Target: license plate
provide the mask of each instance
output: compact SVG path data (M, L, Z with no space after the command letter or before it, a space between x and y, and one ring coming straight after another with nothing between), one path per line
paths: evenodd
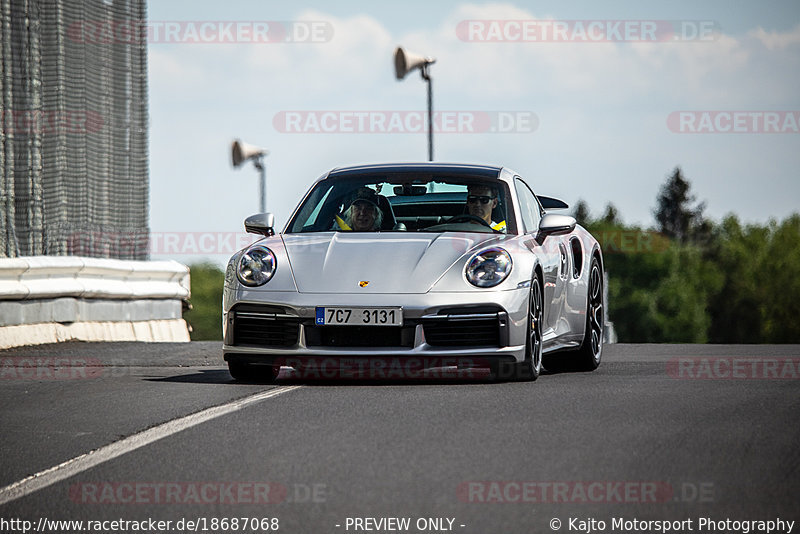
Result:
M316 307L316 319L315 323L318 325L350 325L373 326L403 326L402 308L398 307L384 308L356 308L334 307Z

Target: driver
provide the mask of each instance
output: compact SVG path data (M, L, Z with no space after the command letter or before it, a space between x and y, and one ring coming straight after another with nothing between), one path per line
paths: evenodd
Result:
M383 220L383 212L377 205L378 200L377 195L371 188L363 187L358 189L353 200L341 217L337 215L335 218L336 223L341 230L350 231L366 232L379 230Z
M493 229L497 231L506 231L506 224L505 220L498 222L492 221L492 214L494 209L498 204L498 196L494 187L480 184L468 186L467 205L467 213L482 219Z

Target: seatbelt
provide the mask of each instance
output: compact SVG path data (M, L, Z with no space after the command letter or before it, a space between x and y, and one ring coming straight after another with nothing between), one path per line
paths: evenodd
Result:
M335 218L336 223L337 223L341 230L350 231L352 230L346 222L338 215L336 215Z

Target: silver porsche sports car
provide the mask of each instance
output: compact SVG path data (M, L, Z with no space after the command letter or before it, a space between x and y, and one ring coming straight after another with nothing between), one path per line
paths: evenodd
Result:
M442 368L457 373L486 369L495 378L536 380L543 367L594 370L601 361L604 323L603 258L599 243L570 216L549 212L569 207L558 199L535 195L529 181L505 167L434 163L353 166L331 170L316 181L294 211L282 232L275 235L272 214L256 214L245 221L246 230L265 237L235 254L228 263L223 297L224 357L235 380L279 378L279 372L319 378L444 377Z

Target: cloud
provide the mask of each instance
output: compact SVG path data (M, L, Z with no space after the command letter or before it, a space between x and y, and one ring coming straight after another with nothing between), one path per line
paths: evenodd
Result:
M760 26L748 34L757 39L769 50L782 50L794 46L800 45L800 25L796 25L791 31L785 32L768 32Z
M163 48L151 47L151 77L159 84L169 79L169 88L190 94L200 86L222 86L242 97L261 93L288 102L324 104L329 101L344 104L383 102L412 92L410 80L394 83L390 58L396 44L413 51L436 56L438 60L431 70L438 95L454 94L463 99L493 104L510 100L585 99L587 94L610 105L624 105L634 99L652 101L654 97L680 94L683 100L703 103L723 93L736 102L736 93L745 91L748 99L754 91L747 73L751 67L778 71L782 62L790 61L788 49L800 43L800 25L788 33L767 32L759 27L740 39L719 33L712 41L678 42L646 42L550 43L465 42L456 34L459 23L468 20L497 20L551 21L555 18L506 4L461 5L443 20L436 32L394 35L376 18L363 14L338 18L317 10L302 11L296 21L321 21L333 27L333 38L325 43L220 45L180 45ZM769 80L771 84L796 87L796 76L786 72ZM767 65L753 66L755 59ZM760 54L765 47L771 54Z
M315 21L325 23L333 29L330 41L314 43L278 44L260 47L249 47L245 56L240 59L243 69L251 73L261 72L270 86L274 84L296 96L303 96L313 99L325 96L348 94L357 94L374 86L381 76L376 76L376 66L383 67L385 78L390 72L389 52L392 48L391 35L377 20L366 15L358 15L346 18L335 17L318 11L307 10L298 15L296 21Z

